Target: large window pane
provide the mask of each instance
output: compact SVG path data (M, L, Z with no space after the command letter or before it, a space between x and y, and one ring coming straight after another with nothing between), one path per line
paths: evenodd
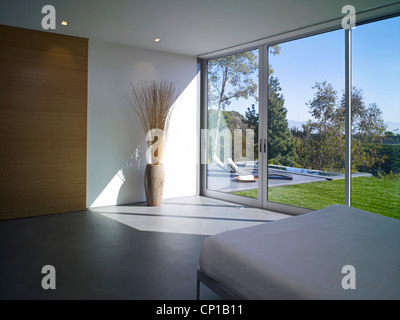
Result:
M258 88L259 50L249 51L208 61L208 99L207 104L208 156L206 160L206 189L252 198L258 198L260 186L269 203L276 203L317 210L333 204L345 204L345 159L351 159L351 205L364 210L400 219L400 41L400 17L380 21L357 26L352 32L351 58L352 72L352 106L351 151L346 152L345 131L345 33L343 29L278 44L268 47L268 65L262 65L263 71L268 70L267 86ZM267 93L268 103L266 123L259 121L258 90ZM268 179L264 181L258 180L258 167L268 167ZM267 153L265 158L264 137L259 136L259 132L267 131ZM259 141L262 151L264 164L259 166L258 149ZM274 209L280 206L271 205Z
M331 32L284 43L269 47L268 144L268 201L312 209L320 209L333 204L344 204L345 120L343 116L344 104L344 30L338 30Z
M400 40L400 17L389 19L359 26L352 30L353 80L352 105L353 122L352 133L352 206L372 212L400 219Z
M257 150L258 132L258 50L252 50L208 61L208 100L207 117L208 141L207 178L207 189L221 192L246 196L250 195L257 198L258 180L258 154Z

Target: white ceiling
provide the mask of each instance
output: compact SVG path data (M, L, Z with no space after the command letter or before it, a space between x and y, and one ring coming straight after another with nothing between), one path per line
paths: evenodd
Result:
M45 4L52 4L56 10L58 23L65 19L71 23L66 28L58 24L56 30L48 31L87 38L91 40L101 41L192 56L198 56L203 54L257 40L317 23L344 16L340 11L345 4L352 4L359 11L392 2L400 2L392 0L227 0L0 0L0 24L15 26L42 31L41 22L44 15L40 11ZM158 44L153 41L160 36L163 40Z

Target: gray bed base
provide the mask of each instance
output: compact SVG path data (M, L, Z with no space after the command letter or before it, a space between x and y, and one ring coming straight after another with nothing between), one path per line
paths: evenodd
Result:
M197 269L197 277L196 296L196 300L200 300L200 287L202 282L205 285L220 297L223 299L228 300L241 300L238 297L223 286L205 274L201 272L199 266Z
M231 231L215 236L217 239L206 247L208 254L218 255L218 250L213 252L207 249L214 243L219 244L219 251L223 248L222 242L229 249L229 244L236 243L231 239L244 238L250 232L253 236L245 239L238 248L239 251L253 245L256 242L260 243L260 233L268 241L273 241L280 238L280 233L286 232L285 242L297 244L290 246L284 260L280 255L280 246L276 241L274 246L263 247L263 259L260 263L265 263L268 258L279 256L281 260L287 264L292 260L291 254L300 245L308 250L302 251L300 261L302 270L301 281L297 283L298 271L292 272L286 271L283 286L283 292L278 292L270 298L293 299L300 299L391 300L400 298L400 274L399 270L400 234L400 220L378 215L362 210L341 205L334 205L329 207L296 217L281 220L274 222L273 233L269 232L271 224L263 224ZM222 270L219 262L211 264L217 271L209 269L218 276L210 277L207 273L211 263L203 258L203 264L200 263L197 269L197 299L200 299L200 288L201 282L223 299L236 300L269 297L271 292L281 291L281 284L272 283L266 292L247 292L251 287L248 283L256 284L253 276L240 278L242 282L246 283L246 287L243 293L239 282L235 281L229 289L219 281L227 283L231 280ZM343 286L343 273L340 268L350 263L357 266L359 279L357 283L357 290L346 290ZM247 251L247 259L259 259L253 248ZM279 275L279 262L275 267L273 275ZM237 255L228 256L232 265ZM241 271L245 277L249 274L249 268ZM265 288L269 285L268 279L262 283ZM329 251L322 250L321 244L328 247ZM330 263L320 263L321 257ZM318 268L310 268L310 265L318 265ZM304 285L306 280L307 290L303 290ZM289 234L286 230L295 230ZM232 289L240 294L233 294ZM332 286L332 282L339 285ZM304 238L303 234L309 235ZM295 290L291 289L294 284Z

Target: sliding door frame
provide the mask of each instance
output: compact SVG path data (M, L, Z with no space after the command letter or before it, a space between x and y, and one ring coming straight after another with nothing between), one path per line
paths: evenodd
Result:
M351 134L352 130L352 107L351 103L352 93L352 57L351 53L352 47L351 37L352 33L352 28L345 29L345 205L351 206L351 185L352 179L351 177L352 165L351 144L352 138Z
M259 74L260 78L259 83L259 150L259 179L258 196L260 200L260 208L266 208L268 201L268 163L268 98L269 94L268 89L268 76L269 78L268 69L268 46L266 45L260 47L260 61Z
M201 129L207 129L208 91L208 61L217 58L255 49L259 49L259 123L265 125L259 125L259 174L258 199L248 198L207 189L207 166L204 161L207 159L208 143L201 134L200 152L201 156L200 169L200 195L219 199L236 203L294 215L306 213L312 210L268 201L268 111L268 55L268 48L273 45L290 41L309 37L341 29L344 31L345 51L345 98L346 108L345 119L346 123L345 134L345 205L351 206L351 125L351 93L352 85L351 54L351 28L343 29L340 18L319 24L285 33L262 40L257 41L257 45L247 47L243 45L236 49L229 49L223 50L216 54L208 54L198 57L201 65ZM371 16L371 10L366 10L357 15L357 25L365 24L398 16L400 15L400 4L395 4L392 12L388 14L383 11L394 4L392 4L376 9L377 14Z
M258 199L235 195L218 191L207 189L207 164L209 146L207 137L204 133L208 128L208 61L222 57L253 50L259 49L261 48L258 46L243 49L230 52L231 53L213 56L207 59L199 59L201 71L201 85L200 96L201 103L200 126L201 130L200 135L200 195L208 197L253 207L261 207L260 188L259 189L259 195ZM261 86L259 82L258 90L260 95ZM260 62L260 50L259 53L259 66ZM260 127L259 129L259 136L261 136ZM259 80L260 82L260 75ZM260 156L260 149L259 154Z

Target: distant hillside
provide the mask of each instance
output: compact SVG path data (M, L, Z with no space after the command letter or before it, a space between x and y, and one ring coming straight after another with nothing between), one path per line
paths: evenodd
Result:
M385 122L387 126L387 131L391 131L394 132L394 130L398 129L400 132L400 122L386 121L388 122ZM289 129L290 128L296 127L300 129L301 129L303 123L306 123L306 121L302 121L288 120Z
M298 129L302 129L302 124L307 122L305 120L304 122L300 121L288 120L288 123L289 129L294 128L292 127L297 127Z
M396 122L388 121L389 122L385 122L388 127L387 126L387 131L390 131L396 133L394 132L397 128L400 132L400 122ZM397 133L399 133L398 131Z

